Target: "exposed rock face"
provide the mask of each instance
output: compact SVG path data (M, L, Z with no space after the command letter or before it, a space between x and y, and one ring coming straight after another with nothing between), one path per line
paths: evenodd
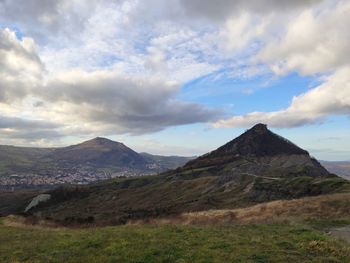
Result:
M25 208L24 212L27 212L31 209L35 207L40 204L40 203L45 202L51 199L51 195L49 194L41 194L37 196L32 199L32 200L26 208Z

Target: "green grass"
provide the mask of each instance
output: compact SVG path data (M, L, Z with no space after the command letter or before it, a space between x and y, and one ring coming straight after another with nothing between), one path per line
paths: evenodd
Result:
M313 219L308 221L308 225L312 226L313 229L316 229L322 231L329 231L329 229L339 227L350 226L350 219L346 219L348 218L344 219Z
M288 262L294 260L298 262L350 262L350 250L348 245L340 241L335 240L320 232L301 225L255 225L233 226L173 226L169 225L157 226L146 225L142 226L129 225L123 226L87 229L62 229L58 230L44 229L22 229L4 226L0 221L0 262L136 262Z

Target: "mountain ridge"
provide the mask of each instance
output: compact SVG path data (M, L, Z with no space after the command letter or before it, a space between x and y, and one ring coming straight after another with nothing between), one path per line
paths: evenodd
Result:
M251 155L257 148L252 147L247 154L236 156L235 152L231 152L234 158L226 159L230 154L224 151L216 152L214 156L207 154L190 161L182 167L156 175L151 176L109 180L81 187L62 187L47 193L52 197L48 202L41 204L28 212L34 216L49 218L67 224L90 221L99 224L123 224L132 219L146 219L152 217L161 217L180 214L184 212L209 210L214 209L229 209L243 207L268 201L290 199L334 193L350 192L350 182L330 173L326 170L304 150L298 150L281 154L273 149L273 153ZM202 162L208 155L211 162ZM254 141L259 143L259 138L253 136ZM283 144L290 143L286 140ZM196 166L190 164L198 164L201 164Z
M69 146L61 148L55 149L48 157L53 159L55 161L61 161L70 163L81 164L89 164L97 167L114 166L134 168L146 168L147 161L140 155L136 152L122 143L114 141L104 138L100 137L96 137L96 138L74 145Z
M138 153L125 145L125 144L101 137L98 137L76 144L64 147L46 148L25 147L11 146L0 146L0 188L11 189L12 187L19 188L45 188L68 183L83 184L105 179L109 179L113 177L143 175L162 172L183 165L189 159L180 157L170 157Z

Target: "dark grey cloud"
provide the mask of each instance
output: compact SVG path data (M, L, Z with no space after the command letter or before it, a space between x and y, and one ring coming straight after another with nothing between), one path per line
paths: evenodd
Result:
M219 111L210 109L199 104L177 100L176 97L179 87L174 83L168 82L164 80L151 77L127 76L120 75L114 72L105 72L91 73L75 72L49 82L46 90L45 99L54 103L66 102L67 112L74 114L80 119L94 123L100 123L109 126L117 133L129 133L138 134L158 131L170 126L212 121L218 119L220 115Z
M57 139L62 137L65 135L60 132L56 130L49 130L45 129L39 130L31 130L33 131L27 130L23 130L5 131L0 129L0 134L2 138L13 139L20 139L24 141L31 142L33 142L39 140L46 140Z
M7 24L19 29L25 34L35 38L37 42L45 42L59 33L68 34L71 38L84 27L84 25L89 16L96 6L99 0L80 1L74 0L27 0L23 1L11 0L0 0L0 22Z
M21 139L25 141L33 141L43 139L49 139L58 138L64 135L59 131L60 125L52 122L40 120L31 120L15 117L10 117L0 116L0 135L2 139L6 138L7 139Z
M217 110L211 110L201 105L193 103L189 103L178 101L167 101L154 106L154 109L163 108L158 111L152 110L148 112L142 112L131 114L126 113L121 115L118 111L118 108L113 109L113 111L107 111L107 109L102 111L94 110L89 111L88 118L93 121L103 122L114 126L115 132L128 133L134 134L134 135L154 132L173 126L197 123L204 123L216 120L219 118L221 112Z
M251 1L243 0L218 0L214 1L210 0L180 0L181 4L184 8L184 12L191 16L197 16L215 19L220 20L225 19L232 14L242 12L242 11L258 13L269 13L281 11L289 11L293 9L297 9L302 7L306 7L324 1L322 0L296 0L292 1L288 0L249 0Z
M147 1L139 1L138 4L131 13L129 19L133 20L134 24L144 25L147 24L156 25L161 20L175 21L181 24L182 23L193 26L198 22L199 27L203 27L203 19L212 22L223 22L240 14L243 12L261 14L279 13L288 12L311 6L321 2L325 2L327 0L248 0L176 0L170 0L166 1L162 0L149 0Z
M0 129L54 129L59 127L59 125L51 122L50 121L34 120L30 120L16 117L12 117L0 116Z
M58 10L59 4L64 1L58 0L43 1L37 0L16 1L10 0L0 0L0 15L2 22L10 23L14 26L23 29L25 28L29 31L30 35L37 36L42 35L46 30L56 30L61 22L58 20L63 19L63 15L61 18ZM47 20L46 25L45 24L45 19Z
M18 28L27 35L35 38L38 43L45 43L59 34L71 38L75 38L87 26L89 20L95 11L100 7L110 6L112 8L116 8L128 0L91 0L87 1L69 0L28 0L24 1L14 0L0 0L0 22L4 24L9 24ZM311 5L323 1L321 0L253 0L249 1L245 0L170 0L166 1L160 0L146 0L131 4L133 7L129 14L128 18L139 24L150 23L157 23L159 19L164 20L174 20L181 21L189 19L203 18L214 20L225 20L230 16L236 13L244 11L259 13L265 13L287 11ZM55 43L59 45L62 43Z

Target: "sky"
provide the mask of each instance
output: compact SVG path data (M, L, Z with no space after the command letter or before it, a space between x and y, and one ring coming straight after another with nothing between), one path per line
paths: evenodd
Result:
M137 151L156 154L193 156L206 153L234 138L257 123L265 123L273 131L291 140L318 158L324 160L350 160L350 1L346 0L178 0L25 0L0 0L0 144L47 147L68 145L101 136L122 142Z

